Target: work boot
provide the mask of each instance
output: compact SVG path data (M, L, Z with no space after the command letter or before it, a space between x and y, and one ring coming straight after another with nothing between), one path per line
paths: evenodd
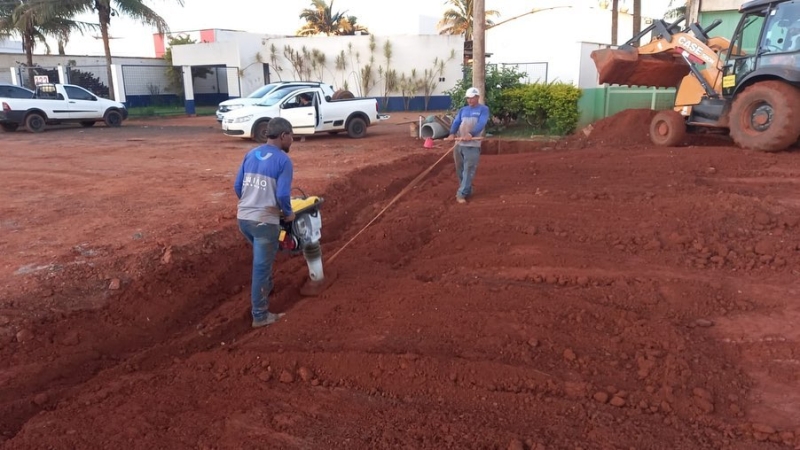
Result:
M252 328L258 328L267 326L277 322L280 318L284 316L284 313L276 314L268 312L266 317L261 320L254 320L252 323Z

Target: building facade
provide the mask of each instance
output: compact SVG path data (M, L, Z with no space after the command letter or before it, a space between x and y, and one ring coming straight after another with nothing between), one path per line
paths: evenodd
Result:
M212 34L206 31L206 42L176 46L172 50L174 65L183 67L185 73L192 67L225 67L228 73L227 86L230 97L246 96L267 83L277 81L319 81L333 86L335 90L346 90L358 97L377 98L383 110L430 110L445 109L450 106L450 98L444 92L452 89L463 76L462 68L463 36L419 35L380 36L371 35L339 36L283 37L214 29L214 40L209 42Z

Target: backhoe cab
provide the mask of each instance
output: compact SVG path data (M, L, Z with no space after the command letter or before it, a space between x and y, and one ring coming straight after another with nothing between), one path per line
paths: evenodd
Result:
M763 151L779 151L787 148L800 139L800 0L751 0L740 7L741 18L732 39L709 37L708 33L721 22L717 20L704 29L697 22L681 29L682 18L672 23L658 20L619 48L596 50L591 56L598 70L600 83L655 87L677 87L674 110L661 111L654 118L650 127L651 140L657 145L674 146L682 144L687 133L702 130L729 133L738 146ZM640 40L652 31L652 41L638 47Z

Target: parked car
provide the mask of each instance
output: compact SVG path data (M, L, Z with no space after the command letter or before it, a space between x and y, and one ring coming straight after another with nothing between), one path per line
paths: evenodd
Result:
M128 111L122 103L98 97L82 87L73 85L49 83L38 85L32 98L0 98L2 109L0 113L0 125L4 131L14 131L22 124L31 132L42 132L47 125L74 122L79 123L86 128L92 126L99 121L103 121L107 126L116 127L121 125L128 116Z
M0 84L0 98L32 98L35 92L31 90L24 87L8 84Z
M240 108L225 115L222 125L223 132L227 135L243 138L251 138L262 143L267 141L267 122L274 117L286 118L292 125L295 134L304 135L326 132L333 134L344 131L352 138L360 138L365 135L368 127L376 122L390 118L379 113L377 100L370 98L354 98L331 100L321 87L281 86L255 105Z
M217 121L221 123L224 114L230 111L258 103L275 90L280 87L291 86L306 86L321 87L327 96L333 96L334 92L332 86L320 82L290 81L279 82L267 84L258 89L246 97L242 98L236 98L227 100L220 103L216 113Z

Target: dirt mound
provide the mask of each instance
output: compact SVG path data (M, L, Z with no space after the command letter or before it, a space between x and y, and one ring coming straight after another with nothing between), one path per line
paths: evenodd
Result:
M580 143L593 146L632 146L651 145L649 134L650 122L657 112L650 109L628 109L607 118L602 119L575 133L567 139L569 147ZM588 137L585 131L589 131Z

